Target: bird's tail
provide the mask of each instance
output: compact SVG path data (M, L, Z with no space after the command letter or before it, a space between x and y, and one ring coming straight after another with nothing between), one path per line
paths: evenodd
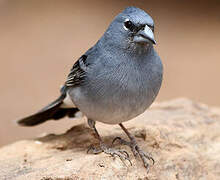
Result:
M18 121L18 124L22 126L34 126L42 123L48 120L57 120L66 116L70 117L74 117L76 112L80 111L79 110L78 108L62 108L61 106L63 103L64 98L65 100L66 95L64 92L61 96L51 103L42 109L38 112L34 114L24 118Z

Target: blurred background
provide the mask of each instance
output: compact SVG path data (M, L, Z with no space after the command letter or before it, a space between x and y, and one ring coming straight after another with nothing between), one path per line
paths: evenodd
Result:
M156 26L156 39L158 43L156 48L164 64L164 81L160 92L157 101L162 101L172 99L178 97L185 97L211 105L220 106L220 99L219 95L220 89L220 1L216 0L203 1L197 0L186 0L167 1L161 0L123 1L113 0L109 1L69 0L0 0L0 87L1 91L0 96L1 101L0 106L0 146L14 141L19 139L33 137L44 132L51 133L58 133L63 132L73 125L74 121L66 119L55 122L48 122L42 125L31 128L17 127L16 120L32 113L38 110L51 101L59 95L59 88L64 82L74 62L90 47L96 43L114 17L127 6L133 5L141 8L145 10L154 18Z

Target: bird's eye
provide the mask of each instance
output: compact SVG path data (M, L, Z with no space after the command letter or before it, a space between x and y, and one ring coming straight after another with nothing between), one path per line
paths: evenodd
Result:
M134 26L132 22L130 20L126 19L124 23L124 29L127 30L133 31Z

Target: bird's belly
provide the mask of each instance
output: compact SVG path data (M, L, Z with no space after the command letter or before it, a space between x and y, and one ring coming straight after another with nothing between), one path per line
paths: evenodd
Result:
M154 93L151 89L140 87L132 88L126 87L116 86L112 85L106 86L105 82L105 86L99 85L101 86L93 88L83 87L78 87L74 88L69 92L75 105L90 119L101 122L109 124L117 124L122 122L127 121L137 116L142 113L150 106L153 101L155 97Z
M103 69L99 68L97 74L94 75L94 70L93 73L88 75L85 83L77 87L73 87L69 92L70 96L75 104L80 110L83 113L89 118L95 121L99 121L104 123L113 124L117 124L122 122L127 121L137 116L145 111L152 103L156 97L159 91L161 85L162 79L162 74L161 65L154 62L149 61L149 64L139 66L135 64L133 65L126 64L122 64L119 68L115 67Z

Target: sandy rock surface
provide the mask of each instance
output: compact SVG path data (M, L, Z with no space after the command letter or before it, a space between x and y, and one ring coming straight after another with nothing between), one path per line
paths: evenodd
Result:
M136 119L124 124L135 137L142 149L154 156L155 164L151 165L148 174L139 158L135 158L128 147L116 143L114 147L126 150L130 155L132 167L127 161L123 162L117 157L114 158L108 155L103 153L96 155L86 153L88 147L92 144L98 143L92 130L90 130L86 124L76 125L64 134L58 135L50 135L40 138L19 141L1 148L0 151L0 179L33 180L64 180L87 179L122 179L167 180L209 180L220 179L220 108L208 107L207 105L196 103L186 99L178 99L161 103L156 103L147 111ZM128 139L119 126L111 126L98 123L97 128L107 144L111 145L112 140L117 136Z

